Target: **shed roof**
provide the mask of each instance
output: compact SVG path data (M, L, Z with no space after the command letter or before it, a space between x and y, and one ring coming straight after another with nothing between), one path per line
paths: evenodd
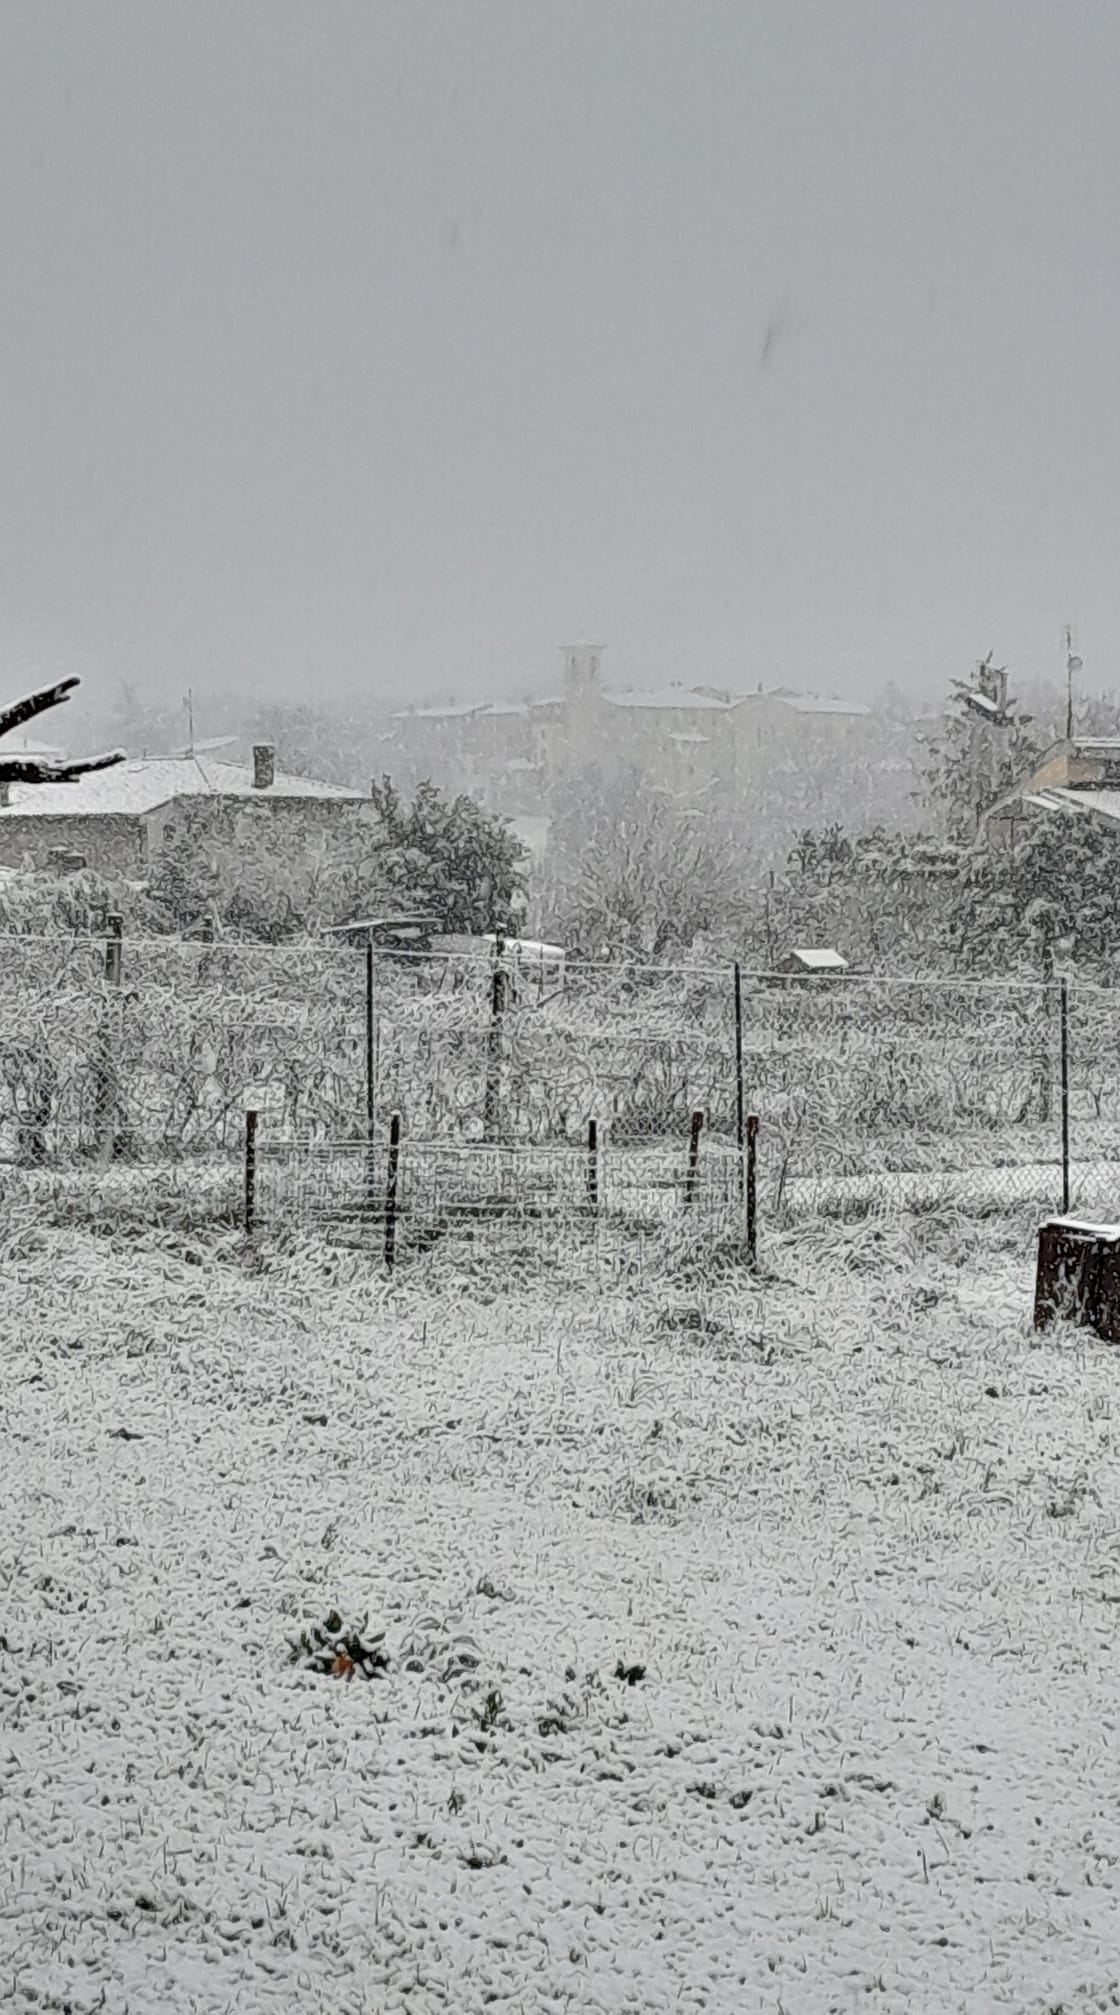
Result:
M180 797L242 798L262 803L275 798L363 802L365 794L314 779L276 772L271 786L255 789L251 766L210 761L197 755L192 758L169 758L129 762L79 777L74 782L37 785L12 784L8 804L0 807L0 819L32 815L37 817L142 816Z
M797 963L807 971L847 971L848 963L838 951L832 948L795 948L788 953L788 961Z

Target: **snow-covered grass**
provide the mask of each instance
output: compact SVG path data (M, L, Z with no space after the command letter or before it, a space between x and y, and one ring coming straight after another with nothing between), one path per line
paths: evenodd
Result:
M944 1217L836 1228L767 1252L769 1276L664 1277L634 1296L552 1285L499 1296L432 1260L388 1289L361 1253L247 1254L221 1230L120 1237L10 1217L0 1256L5 1377L0 1452L0 2005L16 2014L180 2015L180 2011L678 2011L1094 2011L1120 2007L1116 1660L1120 1613L1120 1475L1112 1439L1116 1356L1087 1335L1030 1331L1030 1246L996 1225L981 1266L969 1228ZM291 1653L330 1621L329 1637L375 1649L366 1679L342 1658Z

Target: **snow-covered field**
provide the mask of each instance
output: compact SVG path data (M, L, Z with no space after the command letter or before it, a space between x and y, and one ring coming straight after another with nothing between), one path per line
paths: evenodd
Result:
M448 1274L402 1276L390 1295L363 1257L308 1250L252 1268L237 1250L152 1234L127 1241L25 1221L0 1244L5 1379L0 1434L0 2005L14 2015L429 2011L930 2011L1088 2012L1120 2007L1120 1476L1112 1435L1117 1356L1088 1337L1030 1331L1030 1250L1009 1243L962 1271L952 1229L862 1228L857 1243L769 1252L778 1281L664 1282L631 1299L567 1286L492 1297ZM388 1665L370 1680L290 1662L290 1644L334 1612L379 1645Z

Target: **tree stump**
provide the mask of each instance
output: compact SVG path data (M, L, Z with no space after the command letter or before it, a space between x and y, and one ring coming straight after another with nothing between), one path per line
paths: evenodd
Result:
M1105 1341L1120 1342L1120 1225L1105 1226L1059 1216L1040 1226L1033 1326L1041 1331L1063 1317L1089 1329Z

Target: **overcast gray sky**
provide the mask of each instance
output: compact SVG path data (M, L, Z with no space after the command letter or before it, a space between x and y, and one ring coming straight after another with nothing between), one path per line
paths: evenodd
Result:
M121 676L165 690L237 680L298 692L519 688L551 669L568 635L593 634L616 678L771 677L859 692L892 675L933 688L991 645L1023 673L1058 667L1061 624L1074 621L1091 679L1120 678L1120 14L1117 0L222 0L0 0L0 247L3 257L0 614L5 689L37 674L78 670L103 690Z

